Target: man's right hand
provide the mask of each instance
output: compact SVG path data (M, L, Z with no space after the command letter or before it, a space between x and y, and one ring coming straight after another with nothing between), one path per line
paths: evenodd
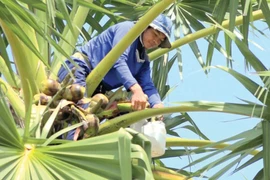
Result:
M134 84L134 85L130 87L130 89L132 93L131 103L133 110L142 110L146 108L147 100L148 100L147 97L142 90L142 89L139 84Z

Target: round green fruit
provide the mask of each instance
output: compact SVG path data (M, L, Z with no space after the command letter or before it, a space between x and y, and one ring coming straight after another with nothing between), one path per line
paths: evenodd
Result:
M94 95L91 100L98 103L101 99L102 103L101 107L104 108L108 105L109 101L107 97L108 96L103 95L105 94L99 93L95 95Z
M45 94L49 96L53 96L59 91L61 86L60 87L60 83L55 80L51 79L47 79L41 82L40 91Z
M74 84L67 86L64 92L63 97L65 99L70 101L77 102L84 97L85 91L85 87L81 86L78 84Z

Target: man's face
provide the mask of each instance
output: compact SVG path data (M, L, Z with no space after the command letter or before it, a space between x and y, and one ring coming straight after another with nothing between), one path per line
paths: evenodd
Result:
M143 43L145 48L148 49L155 48L159 46L161 42L165 40L166 36L162 33L150 27L151 28L147 28L144 32L142 37Z

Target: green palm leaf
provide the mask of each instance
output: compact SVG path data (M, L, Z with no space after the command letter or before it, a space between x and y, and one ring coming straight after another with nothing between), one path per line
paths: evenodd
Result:
M86 177L98 179L131 179L132 176L140 176L141 173L136 173L138 168L142 171L145 177L153 179L150 164L150 162L141 146L131 144L133 136L126 131L122 129L115 133L65 144L41 147L28 144L25 147L15 151L9 147L2 147L0 152L1 162L1 179L6 178L14 178L33 179L43 177L41 178L55 179L85 179ZM145 140L138 136L136 141L140 143L147 150L148 156L150 152L150 146L149 141L144 143ZM133 169L130 163L132 159L138 159L140 163L137 165L135 162ZM135 136L137 136L135 132L129 131ZM10 153L4 155L5 150Z
M23 146L21 144L21 139L16 129L16 126L9 108L5 99L4 92L3 94L4 89L0 89L0 106L1 110L0 123L0 129L1 127L0 136L0 144L1 146L19 149L22 149Z

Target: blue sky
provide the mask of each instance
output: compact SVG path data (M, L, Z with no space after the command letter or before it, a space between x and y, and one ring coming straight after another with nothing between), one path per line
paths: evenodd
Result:
M212 69L208 75L205 74L188 45L181 46L183 57L183 80L180 79L177 65L174 66L172 71L169 75L169 84L173 86L178 84L178 86L168 97L164 102L166 106L171 106L170 102L196 101L200 100L225 102L244 103L239 99L243 99L259 103L257 99L248 91L233 77L229 74L218 69ZM189 114L203 133L213 141L218 141L227 138L254 127L261 120L254 118L246 118L242 116L222 113L215 113L198 112L194 113L189 113ZM250 39L252 42L257 43L257 45L249 44L252 51L260 60L264 62L265 66L269 67L270 63L269 58L270 50L269 46L270 42L269 38L250 31ZM258 83L260 83L258 76L254 74L254 70L246 70L245 65L244 58L235 45L233 45L233 60L234 58L233 69L245 75ZM251 180L262 167L262 161L261 161L244 170L233 175L227 174L220 179L233 180ZM188 162L187 157L182 159L169 159L165 161L167 165L178 168L185 166ZM216 51L213 57L213 65L219 65L226 66L226 61L225 57ZM180 127L177 131L181 137L185 138L198 139L198 136ZM208 46L205 40L198 40L198 45L205 61ZM256 27L262 30L266 27L264 23L259 23L255 22ZM204 175L208 175L208 176L218 171L218 169L214 169ZM269 31L265 29L264 33L269 37ZM221 34L218 42L224 42ZM191 156L194 161L197 156ZM198 169L200 166L196 166ZM264 49L259 48L260 46Z

